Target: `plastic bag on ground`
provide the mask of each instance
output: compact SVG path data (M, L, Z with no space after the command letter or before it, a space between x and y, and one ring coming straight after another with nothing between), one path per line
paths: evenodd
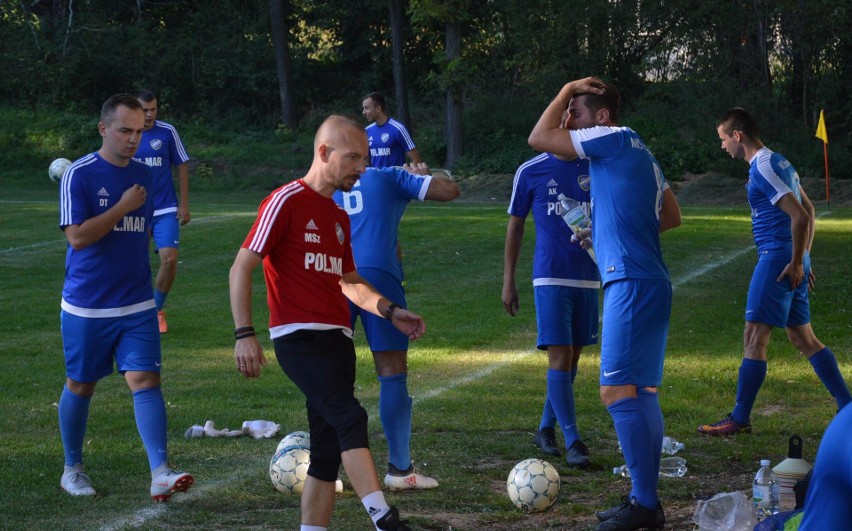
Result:
M751 531L757 523L754 513L752 500L742 492L719 493L707 501L699 501L692 521L699 527L699 531L716 531L720 530L735 531Z

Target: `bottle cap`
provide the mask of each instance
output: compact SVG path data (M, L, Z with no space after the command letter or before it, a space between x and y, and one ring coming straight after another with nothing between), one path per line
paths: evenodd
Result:
M760 462L760 465L763 466L769 466L770 464L770 460L766 459L762 459Z

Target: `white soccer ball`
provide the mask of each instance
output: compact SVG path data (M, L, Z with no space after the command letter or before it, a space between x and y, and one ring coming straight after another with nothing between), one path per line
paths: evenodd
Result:
M51 163L49 167L49 176L50 180L56 183L60 183L63 175L68 166L73 162L68 159L64 158L58 158Z
M271 481L277 490L286 494L290 493L301 494L303 489L310 463L310 450L303 448L292 448L292 449L277 451L273 456L269 466L269 473Z
M301 448L310 449L310 435L304 431L295 431L282 438L277 447L276 452L286 449Z
M557 500L560 490L560 479L558 471L549 463L539 459L531 458L519 462L511 471L508 476L506 485L509 498L515 506L527 513L540 512L549 508Z

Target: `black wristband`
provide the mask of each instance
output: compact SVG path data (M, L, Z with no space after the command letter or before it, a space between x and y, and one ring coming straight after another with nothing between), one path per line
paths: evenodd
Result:
M248 337L252 337L256 336L255 332L245 332L241 334L237 335L235 335L235 340L238 340L243 339Z
M389 320L392 320L393 310L397 308L400 308L400 306L394 303L392 303L385 309L384 313L384 317Z
M247 326L243 327L237 328L234 331L235 339L240 339L243 337L249 337L255 335L255 331L253 326Z

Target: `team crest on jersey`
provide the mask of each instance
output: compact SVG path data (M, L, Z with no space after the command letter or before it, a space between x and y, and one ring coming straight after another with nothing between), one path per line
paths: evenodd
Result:
M342 245L344 243L344 239L345 237L344 232L340 224L336 222L335 227L335 231L340 244Z
M382 142L387 143L390 137L388 133L383 133L381 136L381 138Z
M578 183L582 190L587 191L591 190L590 189L590 176L588 175L579 175L578 178Z
M162 141L159 139L153 139L150 143L151 148L155 150L159 150L162 146Z

